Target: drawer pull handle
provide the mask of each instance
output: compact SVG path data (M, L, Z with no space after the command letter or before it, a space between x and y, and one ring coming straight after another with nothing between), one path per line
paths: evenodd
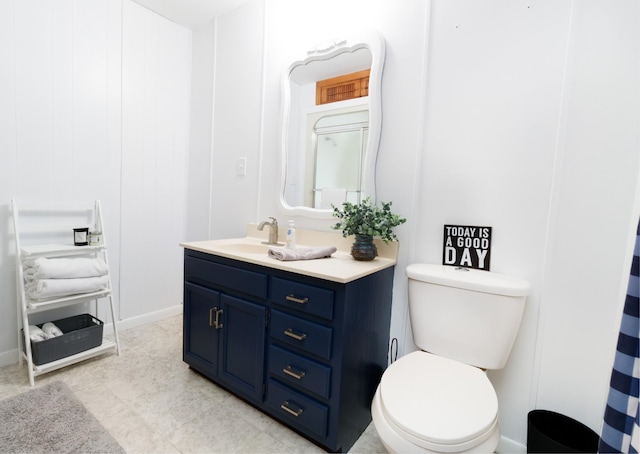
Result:
M290 337L299 341L306 339L306 333L298 334L294 332L292 328L290 328L286 330L285 329L284 334Z
M308 302L308 297L300 298L295 297L292 293L291 295L288 295L284 298L288 301L295 302L295 303L304 304Z
M299 410L294 410L289 407L289 403L290 402L286 401L282 404L281 405L281 409L285 410L287 412L296 417L298 417L302 414L303 410L302 408L297 409Z
M287 367L283 369L283 372L288 375L299 380L300 380L305 377L305 372L303 371L297 372L293 371L292 365L288 365Z

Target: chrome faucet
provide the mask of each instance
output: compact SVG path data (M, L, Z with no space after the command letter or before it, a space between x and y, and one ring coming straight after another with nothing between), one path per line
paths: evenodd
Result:
M269 217L270 221L264 221L259 224L257 228L260 231L262 231L265 225L270 227L269 233L269 237L268 241L264 241L261 243L272 245L278 245L278 224L277 219L273 217Z

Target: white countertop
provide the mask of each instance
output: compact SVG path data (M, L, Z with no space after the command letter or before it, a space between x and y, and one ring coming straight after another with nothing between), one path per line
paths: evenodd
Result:
M268 228L259 232L254 224L249 224L246 237L216 240L210 240L179 243L184 248L263 266L327 280L340 283L347 283L381 270L395 265L397 258L398 242L392 242L386 244L378 238L374 240L378 253L378 257L371 261L355 261L349 253L353 241L353 237L343 238L341 232L323 232L296 229L296 247L335 246L338 250L331 257L311 260L283 261L272 258L267 254L269 246L261 244L268 238ZM279 227L279 242L283 243L286 236L286 227ZM244 251L241 246L237 250L232 249L235 244L247 245ZM258 252L260 245L264 246L264 251Z

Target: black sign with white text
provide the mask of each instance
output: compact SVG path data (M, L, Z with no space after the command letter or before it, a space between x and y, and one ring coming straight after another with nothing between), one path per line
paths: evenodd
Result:
M489 271L490 267L491 241L491 227L466 226L444 225L443 265L448 265Z

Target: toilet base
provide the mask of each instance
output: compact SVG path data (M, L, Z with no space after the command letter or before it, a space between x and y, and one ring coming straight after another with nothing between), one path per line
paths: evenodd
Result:
M493 453L498 445L500 437L499 426L496 425L490 436L484 441L473 447L462 451L448 450L445 445L441 451L430 450L415 444L404 438L394 430L388 422L382 411L382 405L380 401L379 387L375 394L372 404L372 416L375 428L381 441L389 453L441 453L445 452L468 453Z

